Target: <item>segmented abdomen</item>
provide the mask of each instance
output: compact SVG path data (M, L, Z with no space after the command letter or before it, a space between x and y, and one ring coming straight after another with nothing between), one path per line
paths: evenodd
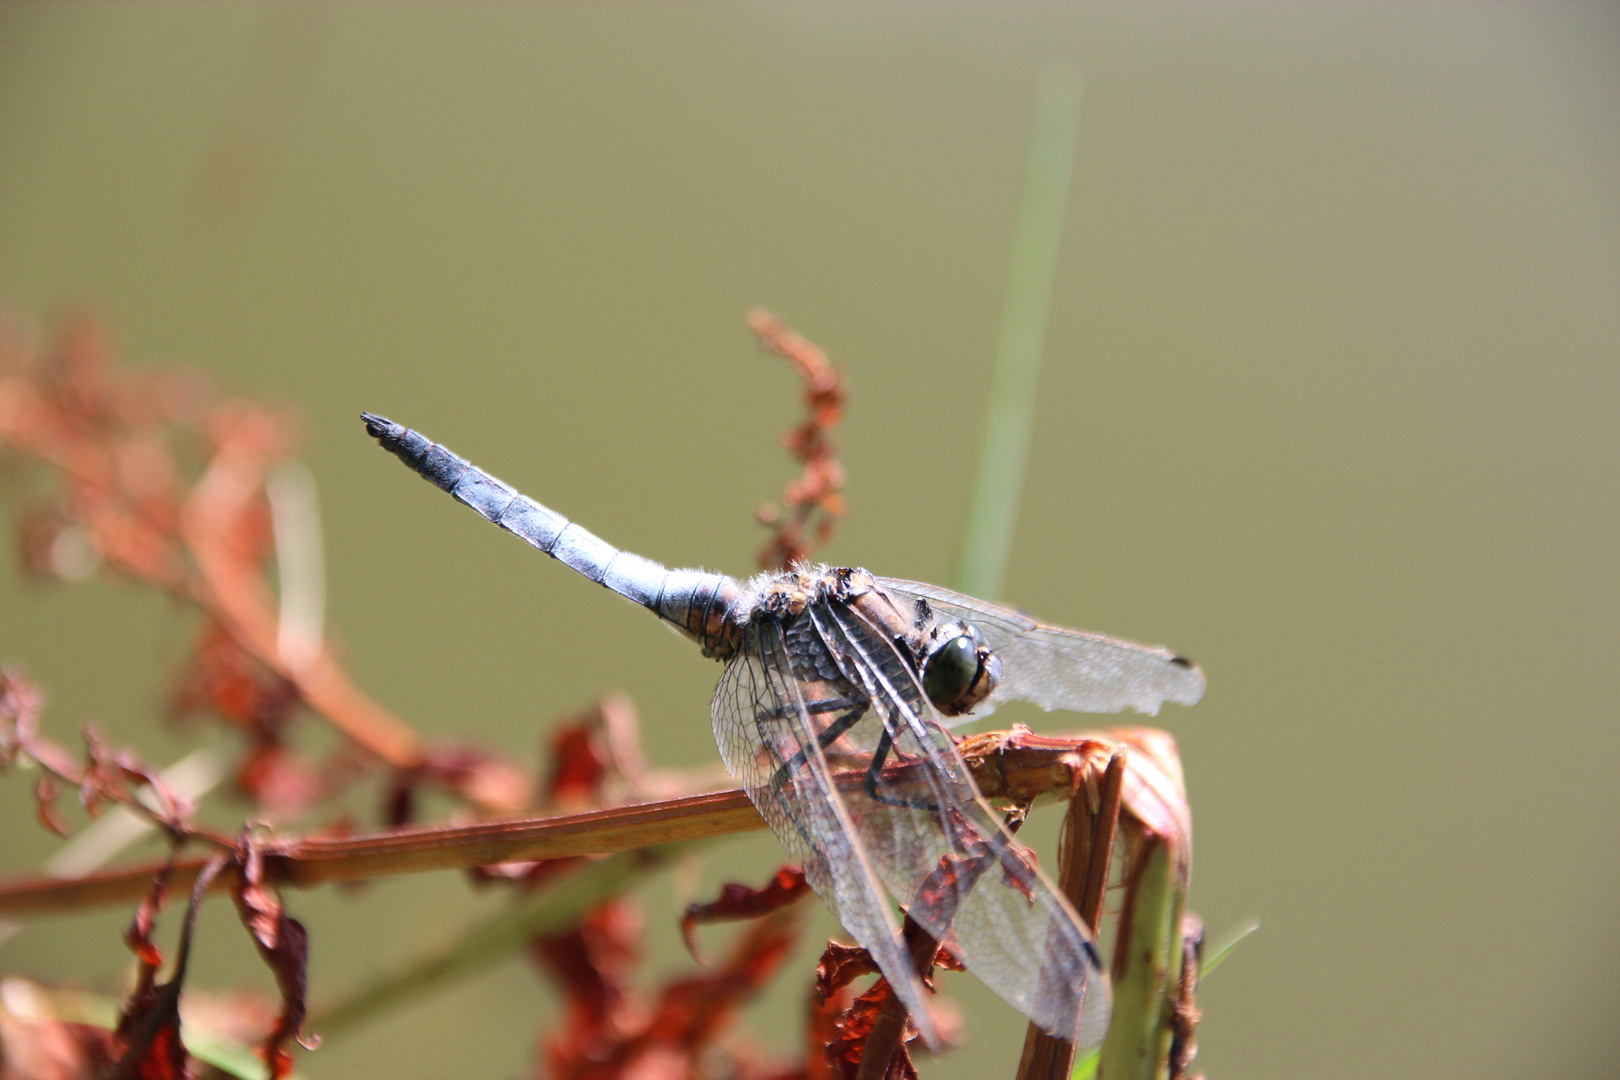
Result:
M736 630L725 617L741 594L740 584L724 575L695 570L670 570L655 562L617 548L413 430L374 414L362 413L369 434L419 474L488 519L595 582L659 614L701 645L706 655L726 659L735 651Z

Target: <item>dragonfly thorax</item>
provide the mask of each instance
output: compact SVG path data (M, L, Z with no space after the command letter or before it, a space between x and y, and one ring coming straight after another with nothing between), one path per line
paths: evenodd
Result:
M875 586L872 575L864 569L813 564L799 564L788 570L765 571L744 583L742 600L734 610L732 617L740 626L762 615L787 620L828 599L851 600L868 592Z

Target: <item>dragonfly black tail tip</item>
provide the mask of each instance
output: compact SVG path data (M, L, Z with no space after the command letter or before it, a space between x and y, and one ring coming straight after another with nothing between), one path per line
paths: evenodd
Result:
M402 430L401 426L380 415L368 412L362 412L361 417L365 423L366 429L369 435L380 440L387 439L397 439Z

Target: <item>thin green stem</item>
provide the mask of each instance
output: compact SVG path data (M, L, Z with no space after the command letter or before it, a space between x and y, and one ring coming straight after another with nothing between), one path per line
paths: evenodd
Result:
M1133 844L1129 873L1135 880L1127 885L1127 905L1116 949L1113 976L1114 1003L1111 1023L1100 1053L1097 1075L1104 1080L1160 1080L1165 1076L1171 1033L1168 1018L1169 998L1173 996L1172 969L1180 964L1181 945L1180 925L1186 902L1186 883L1173 843L1165 838L1149 836L1138 846Z
M1027 168L1014 239L979 472L955 579L957 587L970 594L995 599L1001 591L1011 544L1030 439L1037 382L1078 134L1081 92L1079 71L1061 64L1042 71Z

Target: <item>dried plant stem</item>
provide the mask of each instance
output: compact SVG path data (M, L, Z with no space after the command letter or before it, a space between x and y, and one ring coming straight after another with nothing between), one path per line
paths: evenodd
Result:
M494 821L467 826L411 828L382 834L338 839L300 839L266 846L266 864L279 882L295 887L309 887L435 870L467 868L501 862L598 854L708 838L766 827L742 791L733 790L574 815ZM26 917L70 912L139 898L149 885L155 866L145 866L69 881L42 879L0 886L0 914ZM189 885L205 861L193 858L175 863L172 880L179 886ZM216 887L231 884L227 873Z
M1127 751L1121 749L1110 758L1098 790L1079 789L1070 800L1063 828L1063 841L1060 850L1060 889L1094 935L1099 925L1120 810ZM1020 1080L1065 1080L1073 1070L1076 1048L1071 1042L1048 1033L1032 1022L1028 1029L1017 1075Z
M443 869L462 869L501 862L598 854L706 839L761 829L766 826L743 791L735 789L564 816L505 819L464 826L422 827L341 839L292 839L265 845L266 872L281 885L308 887ZM1033 737L1026 728L965 739L960 746L984 795L993 798L1028 799L1075 790L1090 770L1100 770L1113 746L1098 739ZM145 894L157 866L149 865L69 881L38 879L0 884L0 916L23 917L62 914L137 900ZM191 884L203 864L203 859L177 861L172 874L178 888ZM231 884L227 873L218 887Z
M783 569L810 559L816 549L827 542L846 505L840 490L846 477L830 435L842 417L847 397L847 384L821 348L797 333L768 311L754 308L747 319L762 348L793 364L803 381L804 422L784 434L782 441L802 466L802 474L785 487L782 506L766 505L758 513L761 522L772 528L773 535L759 555L760 569Z
M1181 966L1168 1021L1172 1034L1168 1058L1169 1080L1185 1080L1196 1053L1196 1028L1202 1018L1196 999L1203 959L1204 931L1202 922L1196 915L1188 914L1183 916L1181 934Z
M898 994L890 996L874 1021L865 1043L855 1080L885 1080L893 1058L903 1043L908 1013ZM938 940L908 918L905 924L905 933L910 959L920 978L926 979L932 971L939 946Z

